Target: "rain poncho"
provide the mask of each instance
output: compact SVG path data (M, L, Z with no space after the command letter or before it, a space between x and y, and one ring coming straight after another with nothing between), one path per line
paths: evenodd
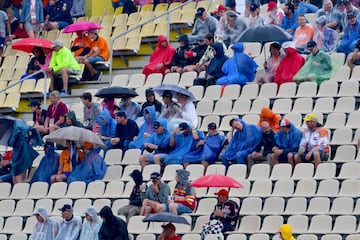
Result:
M337 52L345 52L343 53L347 54L351 53L354 50L356 43L359 38L360 30L360 20L357 19L355 24L353 24L347 23L345 28L344 29L344 34L342 39L336 49Z
M164 133L162 134L158 134L155 132L150 135L146 140L145 138L145 143L151 143L157 145L158 147L159 148L154 151L155 154L163 152L164 149L167 149L171 136L171 134L167 129L167 120L164 118L162 118L157 120L164 128Z
M78 216L76 216L72 215L74 216L68 221L64 219L62 220L64 221L60 222L60 228L55 240L77 240L80 234L81 229L82 225L82 219Z
M313 54L308 55L305 63L299 71L294 77L293 80L298 82L307 81L316 81L319 86L324 80L328 80L336 73L340 66L340 64L336 61L332 59L329 55L319 50L315 55Z
M275 113L270 109L266 107L263 107L261 111L259 120L257 124L259 127L263 121L264 121L268 122L273 131L275 131L275 132L279 129L279 125L278 125L281 119L281 116Z
M106 206L100 210L99 215L103 218L105 219L99 231L99 240L127 240L129 239L128 234L126 223L121 219L114 216L110 207Z
M231 44L238 42L238 40L242 32L243 32L247 29L247 25L246 24L243 20L240 15L235 12L231 10L227 11L226 11L225 15L220 19L215 35L221 40L222 40ZM231 16L235 16L233 19L232 17L230 21L226 18L228 18ZM233 21L231 20L234 19Z
M112 118L108 110L106 109L105 108L97 118L97 122L100 126L100 132L102 136L109 137L115 137L116 131L116 123L115 119ZM103 140L104 144L109 148L112 148L112 146L110 142L110 140ZM104 119L107 123L107 125L104 125L101 120L102 119Z
M51 240L56 238L54 237L58 234L59 228L59 226L57 222L49 218L48 214L44 208L41 207L35 212L40 215L44 220L43 222L37 222L34 228L32 235L32 239L35 240Z
M31 182L39 182L39 181L51 183L50 181L50 177L55 174L57 174L58 169L59 165L59 154L54 150L57 149L53 146L47 146L47 150L45 151L45 155L42 159L32 178Z
M100 229L102 224L102 220L101 219L98 215L95 208L94 207L90 207L86 210L86 214L90 215L92 219L92 221L84 220L84 222L82 226L81 233L79 240L98 240L98 233Z
M219 153L221 152L222 148L222 141L223 143L225 137L224 136L219 134L219 133L214 134L216 135L207 135L204 140L205 141L204 145L200 146L197 150L191 152L185 155L184 160L184 162L191 162L189 163L199 162L203 160L208 162L209 163L213 163L217 160L218 160Z
M65 122L64 127L70 126L83 127L83 124L77 120L76 115L74 111L69 111L65 116L65 117L70 119L73 122L71 123L73 124L69 125L66 123Z
M139 149L144 150L144 144L146 140L145 133L150 134L154 133L153 124L156 119L156 115L155 108L154 106L149 106L145 108L144 111L146 110L148 111L150 116L148 120L147 121L144 113L144 123L141 126L138 134L136 140L131 141L129 144L129 149Z
M296 153L299 147L300 142L302 137L302 132L298 129L291 123L290 124L290 128L288 132L284 132L280 130L275 134L275 141L278 148L284 150L284 153L290 153L288 152Z
M246 124L242 119L238 119L243 126L242 130L236 130L224 154L222 158L222 162L225 166L229 166L229 161L235 161L239 164L246 164L247 155L251 153L261 140L262 136L262 132L258 126L250 124Z
M248 82L252 82L254 79L256 70L258 66L254 60L244 53L244 46L242 42L238 42L240 43L236 43L231 47L234 51L234 56L227 60L223 65L221 70L224 74L224 76L218 79L216 82L217 85L222 85L237 84L244 85Z
M292 229L291 225L287 224L284 224L280 227L279 231L283 240L295 240L295 239L292 234Z

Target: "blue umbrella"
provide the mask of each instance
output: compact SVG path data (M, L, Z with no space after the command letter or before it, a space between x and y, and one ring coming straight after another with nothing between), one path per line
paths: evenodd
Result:
M165 85L161 85L153 89L154 91L160 95L162 95L164 91L168 91L172 92L173 96L175 96L179 93L188 97L190 98L188 99L192 101L196 99L195 98L193 94L189 91L188 90L177 85L169 84L163 84Z
M145 217L142 221L145 222L167 222L185 224L190 225L186 219L182 216L175 215L171 213L167 212L160 212L162 213L152 214L151 214Z

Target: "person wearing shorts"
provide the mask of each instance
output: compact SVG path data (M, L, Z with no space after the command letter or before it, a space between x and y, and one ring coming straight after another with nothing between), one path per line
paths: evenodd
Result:
M61 30L70 24L74 23L73 22L71 14L70 15L71 7L67 0L49 0L49 2L45 7L45 21L44 25L46 30L53 30L57 29Z

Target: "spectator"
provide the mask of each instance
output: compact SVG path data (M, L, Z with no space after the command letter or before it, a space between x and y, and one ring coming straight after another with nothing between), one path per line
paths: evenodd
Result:
M12 166L12 150L10 151L6 151L3 157L0 153L0 183L3 182L13 183L13 175L11 174Z
M65 114L66 120L66 124L65 122L64 127L73 126L83 128L83 124L79 121L77 120L76 115L74 111L69 111L69 112Z
M82 224L82 221L80 217L73 214L73 209L70 204L66 204L61 208L58 210L61 211L61 212L63 220L60 224L60 228L55 240L65 240L63 239L70 240L77 240L80 235L81 228Z
M329 140L328 131L324 128L322 126L318 121L316 114L312 113L308 113L304 119L306 123L307 127L303 132L298 152L295 156L295 164L303 162L307 162L314 161L315 168L323 161L327 161L329 157L329 151L330 149L329 144Z
M91 182L98 180L101 180L104 176L107 168L106 164L104 160L93 147L93 144L92 144L88 142L83 143L83 147L85 155L84 160L79 163L77 167L72 171L67 180L68 184L69 184L76 181L82 181L88 184Z
M185 155L183 164L185 168L191 163L201 163L204 167L204 171L205 173L208 165L216 162L223 147L223 143L225 138L224 136L219 134L216 124L212 122L208 124L208 134L204 140L200 140L196 145L196 150L189 153Z
M109 51L109 46L107 40L103 37L99 36L96 30L92 30L88 32L88 36L91 41L90 48L90 52L81 57L78 58L79 63L84 63L86 69L90 75L88 80L101 80L102 72L97 70L94 68L94 64L101 61L108 61L110 52Z
M317 17L319 17L323 15L325 15L327 20L326 22L326 26L335 30L339 32L343 31L342 30L341 18L341 14L337 9L333 7L333 4L331 0L324 0L323 3L323 7L317 11Z
M289 44L282 44L285 49L285 56L280 63L276 71L276 73L274 77L274 82L278 84L278 86L286 82L291 82L293 81L293 77L300 69L304 64L305 63L305 59L298 53L295 47L292 43L287 43Z
M48 108L46 117L44 125L46 133L50 133L56 130L61 127L65 122L65 115L68 111L66 104L62 103L60 97L60 93L57 91L52 91L50 94L50 103L51 103Z
M20 25L20 20L16 17L14 15L14 10L11 8L7 8L6 10L8 18L8 20L10 24L10 28L12 35L10 35L10 38L14 39L19 38L27 38L28 36L25 30L26 29L21 29L19 25ZM8 32L7 34L9 34Z
M256 82L260 85L264 84L265 83L269 83L273 82L277 69L280 63L284 57L285 55L281 49L280 44L276 42L270 44L270 55L266 61L265 61L263 66L265 70L265 73L260 75L256 78Z
M199 34L204 36L209 33L210 33L214 34L218 23L217 19L209 15L203 7L201 7L197 9L196 14L196 18L193 29L192 34L188 36L190 44L194 43L198 38Z
M111 116L108 110L106 109L104 109L97 118L97 122L100 126L100 131L99 136L103 141L104 143L109 149L114 148L114 147L111 140L116 136L117 128L117 122Z
M143 74L147 76L152 73L160 73L164 74L167 69L169 69L175 50L169 43L167 38L163 35L159 35L158 40L157 47L151 55L149 61L149 63L145 66L143 70Z
M272 161L272 165L280 163L288 163L294 166L294 157L298 150L301 138L301 131L294 126L290 121L286 119L282 119L279 123L280 127L279 131L275 135L275 140L276 146L273 147Z
M72 7L70 11L70 13L73 18L77 18L85 16L85 0L73 0Z
M125 0L111 0L112 5L114 9L115 12L116 8L123 6L124 6L124 4Z
M83 123L84 128L91 130L93 126L96 121L97 116L100 115L101 111L101 109L98 103L92 102L92 96L90 92L86 92L82 94L80 98L84 106L83 109L83 114L84 118Z
M191 213L195 209L196 205L196 197L195 188L191 187L188 179L190 172L182 169L178 169L175 176L176 184L173 193L166 203L161 204L157 207L158 212L169 212L175 215L180 215L186 213Z
M276 25L280 26L281 23L284 16L284 14L283 10L277 8L277 2L271 1L268 3L267 14L265 18L265 25Z
M124 215L126 218L128 223L131 217L140 214L142 203L144 199L146 190L147 190L147 186L143 179L142 173L138 170L134 169L130 175L130 176L133 180L135 184L130 195L129 202L130 200L129 205L128 205L121 207L118 211L118 215Z
M49 3L46 5L45 10L45 29L48 30L52 30L57 29L61 30L67 26L73 23L72 18L70 13L71 9L71 4L73 4L66 0L49 0Z
M322 82L331 78L337 70L339 68L334 64L333 64L330 56L322 51L318 49L315 41L309 41L307 44L307 48L311 53L308 55L305 63L299 71L294 77L293 80L297 82L306 81L316 81L319 86Z
M44 69L48 66L45 66L46 56L43 49L40 47L35 47L32 49L32 53L35 55L33 56L28 64L26 72L21 78L27 77L28 76L44 68ZM37 80L44 77L43 73L39 73L31 77Z
M296 29L294 34L293 41L297 50L300 52L298 53L304 53L306 46L307 42L313 39L314 33L315 30L311 24L306 23L306 19L304 15L298 15L297 18L298 27Z
M182 94L178 93L176 97L177 99L177 103L181 106L179 107L175 106L176 113L174 117L169 121L168 122L168 128L171 132L178 127L181 122L185 122L192 128L196 128L198 124L197 114L195 108L194 104L190 99L189 101L189 96Z
M135 121L128 119L125 113L126 112L117 112L116 115L116 133L115 135L110 141L112 145L112 148L119 148L123 150L124 153L128 148L129 143L138 135L139 131L138 127Z
M56 151L55 153L56 148L55 148L53 143L47 142L44 145L44 150L45 154L35 172L31 180L31 183L36 182L46 182L50 184L51 184L50 177L56 174L57 174L59 167L59 155Z
M342 13L345 14L346 17L348 13L353 13L356 17L357 19L359 16L360 10L355 7L349 0L345 0L343 1L342 2L342 3L345 9L343 10L346 10ZM348 21L347 22L347 18L343 19L344 21L344 25L346 25Z
M138 117L141 111L139 104L133 101L131 97L123 97L122 99L121 97L121 102L119 104L119 111L124 111L128 117L130 119L135 121Z
M48 76L51 80L50 87L50 91L53 91L54 87L54 82L56 77L61 76L62 80L62 90L60 91L60 95L63 96L69 95L68 88L68 83L69 75L79 75L81 71L80 65L79 65L69 49L63 46L63 43L59 40L55 40L51 46L54 49L51 59L49 67L45 70Z
M20 20L20 26L19 24L20 29L26 28L25 29L27 33L28 37L33 38L37 36L35 35L39 33L43 30L44 26L44 15L42 1L40 0L25 0L23 4L22 9Z
M169 185L161 181L161 177L160 173L156 172L152 172L150 176L152 183L146 190L140 213L140 215L145 216L149 215L150 213L154 213L158 212L158 209L161 203L166 203L170 194L170 190Z
M306 1L300 0L297 6L297 10L296 10L298 14L316 13L319 9L319 7L321 7L321 3L319 4L320 6L317 6L317 2L320 0L314 0Z
M261 141L261 131L259 127L251 124L247 124L242 120L238 118L233 118L235 119L230 120L230 125L232 128L232 130L228 140L229 145L224 153L222 157L222 164L228 168L229 164L234 161L238 164L245 164L248 154L250 154Z
M277 132L279 129L279 123L281 119L281 116L278 114L274 113L271 109L267 107L263 107L261 110L259 120L257 124L259 126L261 126L262 122L267 122L270 126L271 129L275 132Z
M31 215L34 215L37 221L33 230L32 235L32 239L34 240L51 239L55 239L56 235L58 234L59 228L59 224L55 221L49 218L48 214L45 208L41 207L40 207Z
M356 44L353 52L348 58L347 63L351 70L353 69L355 65L360 65L360 52L359 54L360 46L360 39L359 39Z
M252 82L254 79L256 70L258 66L253 59L248 56L248 55L244 53L244 46L242 42L233 44L232 48L234 52L234 56L228 59L222 66L221 70L224 74L224 76L218 79L216 82L217 85L221 85L238 84L242 86L248 82Z
M160 101L158 101L155 97L155 93L152 88L147 88L145 92L146 98L146 102L143 103L141 108L141 112L142 116L144 113L144 109L149 106L153 106L155 107L156 115L158 116L160 113L162 109L162 105Z
M158 240L181 240L181 239L176 233L176 226L171 223L169 223L165 225L162 225L163 231L159 236Z
M292 228L290 224L282 224L280 227L279 231L280 237L280 239L285 240L295 240L295 238L293 236L292 232Z
M45 126L44 126L47 114L47 111L44 109L42 109L41 104L38 100L34 100L30 102L28 106L31 107L32 113L33 111L33 116L32 121L33 119L33 125L32 127L38 130L41 135L44 135L48 132L45 130Z
M250 16L248 18L248 25L250 28L254 28L255 27L264 25L265 20L263 16L260 15L260 6L254 3L250 5Z
M319 49L325 52L330 52L334 51L338 42L338 35L336 31L326 26L326 18L324 15L319 17L315 20L316 26L313 39L316 42Z
M176 110L175 107L179 108L180 107L177 103L172 100L173 95L171 91L166 90L166 91L163 92L162 99L164 103L163 107L162 105L162 110L159 116L159 118L165 118L168 120L170 120L176 114Z
M186 55L191 62L191 64L184 67L183 70L184 72L195 71L196 71L197 68L196 65L202 57L205 52L206 51L208 46L207 45L205 41L205 36L199 36L198 43L194 44L192 48L187 52L186 51Z
M0 9L0 56L2 56L4 46L6 43L8 41L12 39L12 34L10 25L7 13L4 10L2 6Z
M292 35L294 35L294 33L298 26L297 19L298 14L299 13L295 12L295 8L293 4L291 3L286 3L283 10L285 15L281 22L280 27Z
M176 50L171 62L170 69L165 70L165 74L171 72L183 73L183 68L186 66L191 64L192 53L190 50L189 42L188 37L187 35L181 35L178 40L179 44L179 46Z
M98 233L100 229L102 224L102 220L98 215L97 211L96 210L93 206L91 206L86 209L85 214L85 221L83 222L80 236L79 240L98 240Z
M356 44L360 36L360 20L358 20L354 14L355 13L348 13L347 16L348 22L344 30L344 34L342 39L338 45L336 49L337 52L342 52L346 54L346 55L354 51L355 47Z
M119 107L115 104L115 99L111 97L105 97L101 103L101 107L108 110L112 118L115 118L115 111L118 110Z
M218 4L220 5L217 5L214 11L214 12L211 13L211 16L215 17L217 20L221 20L219 19L224 16L227 10L227 8L222 4Z
M206 68L209 64L210 60L213 56L213 51L211 45L215 44L214 43L214 35L209 33L210 34L205 35L205 36L204 40L207 46L207 48L206 50L199 61L196 65L196 71L198 72L205 71ZM226 49L226 45L224 48Z
M247 161L248 171L250 172L251 167L256 163L264 163L264 162L270 165L271 165L271 158L272 150L275 145L274 131L271 128L268 122L264 121L260 123L260 125L262 133L261 141L260 142L256 147L252 153L247 156Z
M154 161L154 154L158 154L165 153L168 151L168 147L170 140L171 135L167 129L167 123L165 118L160 118L154 122L153 127L155 132L150 135L145 141L144 146L143 148L147 150L150 154L143 154L139 159L140 164L143 170L148 163L152 164L156 163Z
M214 43L211 47L213 54L212 53L213 56L210 61L205 71L205 78L198 78L194 79L194 85L201 85L205 87L206 88L211 85L215 85L217 80L222 77L223 77L224 73L221 71L219 71L228 59L227 55L226 57L225 55L223 47L221 43L217 42L218 43Z
M237 42L242 32L246 30L247 26L246 24L236 12L230 10L226 12L224 16L221 18L216 31L215 35L217 35L220 40L221 40L228 46Z
M73 52L76 60L79 62L82 56L83 56L89 53L90 52L91 42L90 38L82 31L77 31L76 33L76 37L72 43L71 52ZM78 0L74 0L76 1Z
M107 206L105 206L100 210L99 214L103 221L103 223L99 231L99 240L107 240L114 239L129 240L129 238L126 224L122 219L117 217L113 215L111 208Z
M59 165L58 170L56 174L52 175L50 179L51 183L60 182L66 182L69 176L77 167L84 159L84 154L81 150L76 148L76 143L72 141L66 140L66 146L67 148L61 152L59 160Z

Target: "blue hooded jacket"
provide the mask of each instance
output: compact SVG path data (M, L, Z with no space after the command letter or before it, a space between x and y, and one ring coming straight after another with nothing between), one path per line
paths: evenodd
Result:
M275 140L277 147L284 150L284 152L288 153L289 152L293 152L293 153L297 152L299 147L302 136L302 132L298 129L291 123L290 122L290 127L289 131L285 133L280 130L275 134Z
M116 123L115 119L112 118L109 111L106 109L104 109L97 118L97 121L100 126L100 131L102 136L111 137L115 137L116 131ZM104 143L108 148L112 148L112 146L110 142L110 140L103 140ZM104 125L101 120L102 119L104 119L107 123L107 125Z
M164 133L162 134L158 134L155 132L150 135L145 141L145 143L151 143L157 145L158 147L159 148L154 151L155 154L162 153L166 152L165 151L168 147L170 141L171 135L171 134L167 129L167 122L166 118L162 118L157 120L164 128Z
M47 151L46 149L45 155L42 159L32 178L31 183L36 182L47 182L51 185L50 178L51 176L57 173L59 164L59 154L55 151L55 147L53 146L47 146Z

